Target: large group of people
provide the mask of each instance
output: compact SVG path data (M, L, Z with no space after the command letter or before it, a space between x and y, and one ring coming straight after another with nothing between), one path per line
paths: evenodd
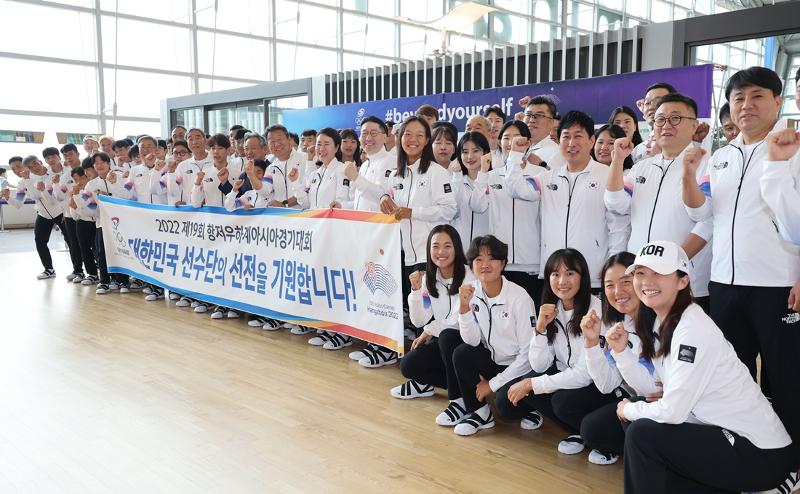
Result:
M800 487L800 189L800 135L791 121L778 119L784 91L780 77L768 68L752 67L730 76L718 120L727 142L713 153L702 144L711 129L699 119L697 103L665 81L651 85L637 102L622 102L601 126L580 109L561 113L548 95L524 98L512 119L496 106L470 118L463 129L438 119L437 109L427 104L401 123L367 116L357 129L307 129L298 136L279 124L257 133L236 125L226 134L207 135L202 129L175 127L167 140L144 135L135 140L86 137L83 160L74 143L8 161L20 180L14 189L4 183L2 197L13 207L31 199L36 204L35 243L43 268L40 279L56 277L47 242L57 224L69 248L72 268L68 281L95 286L96 293L143 291L148 302L165 298L164 288L107 271L97 195L165 205L238 209L273 207L301 209L342 208L386 213L399 221L409 349L402 359L390 349L370 344L348 356L369 369L398 363L405 381L389 391L394 399L423 399L445 389L449 402L433 421L465 437L496 426L495 414L535 431L548 419L565 431L557 451L572 456L589 449L588 462L611 465L624 455L626 492L791 492ZM309 343L334 351L353 345L351 336L249 315L170 291L169 300L217 319L247 316L250 326L310 335ZM638 106L650 131L645 141L633 106Z

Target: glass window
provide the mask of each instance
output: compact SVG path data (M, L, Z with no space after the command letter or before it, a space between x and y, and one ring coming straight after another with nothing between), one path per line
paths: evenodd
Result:
M597 27L596 31L601 32L609 30L615 30L622 27L622 15L614 12L603 9L598 9Z
M555 22L559 21L561 9L559 0L535 0L535 3L533 7L533 13L537 18L549 20Z
M221 80L219 79L214 79L212 85L212 78L200 77L199 82L199 92L202 93L232 89L250 86L254 84L250 82Z
M204 32L198 32L198 67L201 74L217 75L231 77L254 79L266 81L270 79L270 69L269 64L271 49L269 42L255 39Z
M0 92L0 108L40 111L55 111L75 113L97 113L96 70L92 67L78 66L63 64L0 58L0 65L3 70L3 88ZM10 73L17 76L10 77Z
M436 31L405 25L400 25L400 32L401 43L400 50L400 56L402 59L413 60L423 59L431 55L434 51L440 47L440 33Z
M156 24L102 16L102 37L104 62L115 64L115 49L118 64L189 72L191 68L191 50L189 30L180 28ZM119 31L118 35L119 47L115 47L115 22L118 22Z
M666 22L672 20L671 16L671 12L672 4L664 1L658 0L653 0L651 6L651 21L655 23Z
M530 26L529 21L525 18L504 13L492 13L494 37L496 41L512 44L523 44L529 41L529 34Z
M335 51L285 44L279 42L277 46L277 68L278 66L277 76L279 81L322 75L335 72L337 71L337 54Z
M160 100L167 98L191 94L192 90L191 78L187 76L176 76L123 70L119 70L116 88L117 108L117 115L122 116L151 117L156 118L160 117ZM112 110L114 101L115 73L114 69L105 69L104 73L105 81L105 109Z
M584 30L591 31L594 27L594 6L581 3L573 0L569 2L569 8L567 16L568 21L568 25Z
M196 16L198 25L214 29L216 23L216 28L242 33L266 36L270 35L270 24L268 2L261 0L196 0ZM296 13L296 2L291 2L294 6L291 11ZM215 3L217 7L217 12L213 11Z
M342 0L342 7L345 9L360 11L391 18L395 16L395 10L394 6L395 2L392 0Z
M208 111L208 125L206 129L211 134L219 132L227 133L232 125L240 124L255 132L261 133L264 129L264 103L249 103L223 108L212 109Z
M39 117L23 115L0 114L0 129L9 130L17 130L35 132L44 132L44 139L41 144L33 143L0 143L0 156L5 157L1 164L6 165L8 157L15 155L24 156L32 154L40 157L43 147L54 146L60 148L56 133L58 132L73 133L85 135L90 134L99 134L100 125L97 119L89 119L50 117ZM11 182L15 184L17 180L12 178L13 173L9 170L8 174ZM79 151L83 152L82 147L78 145Z
M561 37L561 28L557 26L541 22L536 22L534 26L534 35L532 41L536 42L543 41L547 41L551 39L557 39Z
M407 17L415 21L421 21L425 22L437 20L444 15L443 8L443 2L440 0L402 0L400 3L400 16ZM394 3L390 0L383 0L388 4Z
M362 55L345 53L343 56L343 70L350 70L365 69L388 65L394 63L394 59L364 56Z
M205 128L203 122L203 110L200 106L196 108L191 108L176 110L172 110L171 123L170 127L181 125L188 129L193 128Z
M481 39L470 38L468 37L455 34L449 34L449 41L448 46L452 52L472 51L473 50L480 51L488 49L488 42Z
M286 110L297 109L303 109L308 108L308 95L305 95L283 98L272 100L268 102L268 125L283 124L283 114ZM299 133L302 129L293 129Z
M279 39L293 42L297 41L305 43L331 47L337 47L337 36L338 14L336 10L306 5L301 5L298 11L298 2L286 0L276 0L276 35Z
M601 6L607 9L612 9L621 12L623 9L623 0L597 0L597 3Z
M137 136L145 134L157 137L161 136L161 126L159 122L147 122L118 119L114 122L112 118L106 118L106 129L108 134L112 135L116 138L122 138L128 136Z
M118 4L118 12L128 14L183 23L191 23L190 10L190 2L186 0L100 0L100 8L107 13L113 15ZM200 7L200 1L198 1L198 10ZM90 1L89 4L94 3Z
M396 43L395 34L395 24L387 21L345 13L343 20L343 47L348 50L393 57Z
M492 3L496 6L516 13L530 15L531 13L530 8L537 2L532 2L529 0L496 0Z
M627 14L633 16L646 19L648 15L648 9L647 11L648 2L639 0L628 0L625 6Z
M0 45L3 51L86 61L96 61L96 55L94 37L94 18L91 14L26 4L2 0L0 4ZM32 21L19 22L24 19Z

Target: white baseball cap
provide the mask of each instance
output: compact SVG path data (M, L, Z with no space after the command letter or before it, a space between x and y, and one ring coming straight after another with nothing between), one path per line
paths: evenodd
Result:
M96 142L98 142L97 138L93 135L86 135L83 139L83 141L84 143L90 140Z
M649 243L642 247L637 255L633 264L626 269L626 274L630 274L639 266L647 267L662 275L666 275L671 274L677 271L681 271L691 276L692 272L692 265L686 253L680 246L673 242L667 241L655 241Z

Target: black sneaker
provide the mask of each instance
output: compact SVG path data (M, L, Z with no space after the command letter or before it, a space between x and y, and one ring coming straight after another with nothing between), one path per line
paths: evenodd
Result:
M37 280L41 280L52 278L53 278L57 275L53 269L47 269L38 275L37 276Z
M130 291L129 284L127 283L120 283L118 284L119 288L119 293L123 294L125 293L129 293Z
M93 285L98 283L99 281L98 277L94 275L87 275L83 280L81 283L84 286L88 286Z
M99 295L107 294L110 290L109 286L107 284L99 283L96 288L96 294Z

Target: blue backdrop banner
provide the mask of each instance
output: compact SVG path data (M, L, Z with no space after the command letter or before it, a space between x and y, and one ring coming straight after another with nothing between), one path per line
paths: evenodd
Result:
M307 128L319 129L323 127L344 128L357 128L364 117L373 115L385 120L400 122L414 113L419 106L426 103L435 106L439 112L440 120L452 122L460 129L464 129L467 119L473 115L482 113L486 107L497 105L512 119L514 112L521 111L518 102L521 97L545 94L555 98L561 114L573 109L579 109L591 115L597 124L605 123L615 107L625 104L638 112L635 106L636 100L642 98L647 87L655 82L667 82L675 86L678 91L695 99L698 105L698 118L710 118L713 81L713 64L703 65L665 69L601 77L464 92L382 100L297 110L289 110L284 113L284 124L293 132L299 132Z

